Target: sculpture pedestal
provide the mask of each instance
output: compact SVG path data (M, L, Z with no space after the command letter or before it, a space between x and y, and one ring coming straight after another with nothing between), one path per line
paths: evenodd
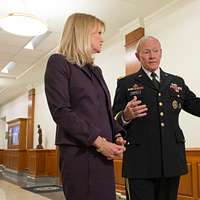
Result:
M36 148L37 149L43 149L43 148L42 144L38 144Z

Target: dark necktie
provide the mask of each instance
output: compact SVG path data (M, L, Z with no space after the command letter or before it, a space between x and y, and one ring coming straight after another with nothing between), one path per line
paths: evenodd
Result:
M157 75L157 74L153 72L151 73L152 81L153 83L156 88L159 89L160 88L160 84L158 80L156 79Z

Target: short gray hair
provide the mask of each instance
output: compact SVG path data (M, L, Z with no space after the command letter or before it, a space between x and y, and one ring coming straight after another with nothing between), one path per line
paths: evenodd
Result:
M136 48L136 53L139 53L140 50L142 45L143 45L143 43L150 39L156 40L160 45L161 47L160 41L156 38L152 36L143 36L138 42Z

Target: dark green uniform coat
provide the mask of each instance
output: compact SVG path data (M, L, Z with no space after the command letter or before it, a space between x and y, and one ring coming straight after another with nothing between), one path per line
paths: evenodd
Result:
M121 125L123 125L121 118L122 112L128 102L135 96L142 101L142 103L148 106L147 116L141 118L137 118L125 126L127 144L123 159L123 176L129 178L145 178L168 177L178 176L186 173L187 171L185 152L185 141L183 133L179 125L179 114L182 109L187 112L200 117L200 98L197 98L193 92L186 86L183 79L177 76L161 71L160 90L156 89L151 80L142 69L137 73L126 77L118 81L118 85L116 91L113 108L116 118Z

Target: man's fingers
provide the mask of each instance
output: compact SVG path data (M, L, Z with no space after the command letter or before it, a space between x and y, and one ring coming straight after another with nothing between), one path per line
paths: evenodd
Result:
M136 100L138 101L131 101L130 103L130 107L133 108L137 106L143 102L140 100Z
M145 107L143 108L137 109L136 108L135 113L139 114L147 111L148 110L147 107Z
M140 113L142 114L138 114L137 117L143 117L147 115L147 113Z
M143 105L139 105L135 106L135 110L136 109L138 110L143 109L147 107L146 104L141 104Z

